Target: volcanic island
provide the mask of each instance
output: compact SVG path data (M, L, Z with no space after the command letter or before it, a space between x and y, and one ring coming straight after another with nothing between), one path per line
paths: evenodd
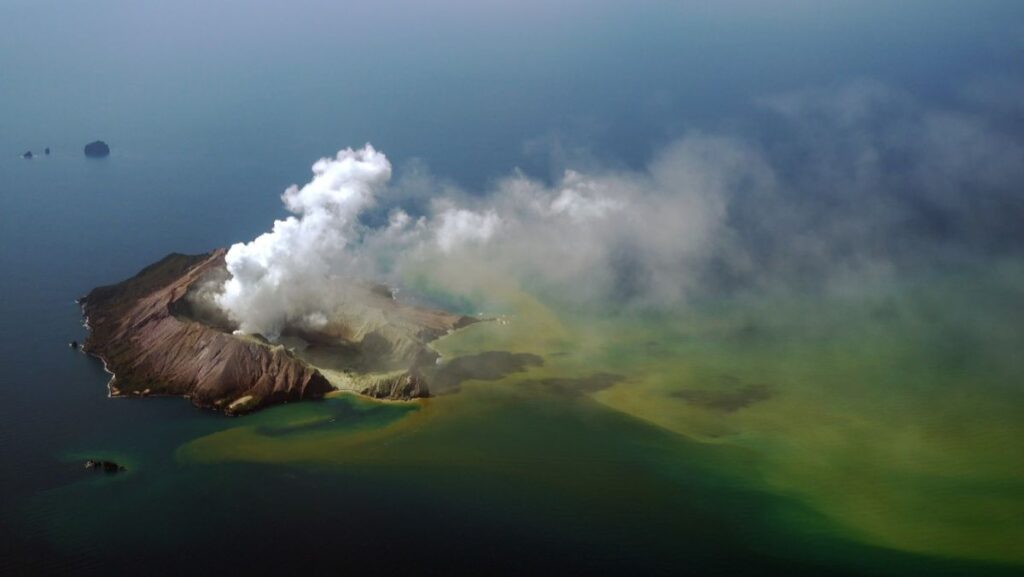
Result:
M345 305L332 313L325 324L314 329L307 326L286 326L274 343L257 334L241 334L236 324L202 295L230 277L225 264L225 249L198 255L171 254L121 283L95 288L79 300L89 333L82 350L102 360L107 371L113 375L107 387L112 397L161 395L185 397L197 406L236 415L287 402L319 398L338 389L381 399L406 400L431 396L430 373L440 355L428 346L431 341L480 320L476 318L399 302L387 286L370 283L348 283L345 287Z

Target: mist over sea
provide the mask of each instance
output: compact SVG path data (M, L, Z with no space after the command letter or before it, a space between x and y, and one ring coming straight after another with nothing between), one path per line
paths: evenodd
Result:
M0 573L7 575L215 572L508 573L547 571L648 574L809 575L1013 575L1024 566L1018 545L1024 537L1024 365L1017 354L1024 339L1024 12L1019 2L610 2L300 2L62 2L9 0L0 5L0 322ZM313 162L370 143L388 156L392 180L359 215L359 252L396 265L371 271L430 302L509 316L511 324L481 324L435 344L445 359L502 351L543 357L543 365L461 383L460 392L421 403L379 403L348 396L278 407L237 419L195 409L181 399L109 400L102 365L66 346L86 336L75 300L94 287L123 280L170 252L197 253L252 240L287 215L281 192L309 181ZM444 223L437 199L502 223L468 252L430 253L386 234L394 208L427 220L427 243ZM130 470L116 478L91 475L80 464L92 457L117 459ZM108 159L86 159L81 147L98 138L111 145ZM520 210L528 196L543 209Z

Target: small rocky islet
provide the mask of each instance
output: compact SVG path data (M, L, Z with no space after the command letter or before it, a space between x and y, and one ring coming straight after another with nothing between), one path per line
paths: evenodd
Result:
M101 158L109 156L110 152L110 148L108 144L101 140L97 140L84 145L84 153L86 157L95 158Z
M101 158L109 156L110 152L110 148L108 144L101 140L96 140L85 145L83 151L86 157L93 158ZM28 150L21 154L22 159L31 160L37 156L32 150ZM52 153L50 147L45 147L43 151L43 156L48 156Z
M94 459L87 459L84 464L85 469L99 472L100 471L107 473L117 473L127 471L126 467L113 461Z

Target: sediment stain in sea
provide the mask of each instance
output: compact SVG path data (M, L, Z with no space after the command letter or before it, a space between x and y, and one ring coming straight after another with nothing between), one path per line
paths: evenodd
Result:
M86 436L62 456L68 469L64 482L38 494L24 508L23 526L67 556L134 550L142 560L176 544L199 551L228 549L221 531L242 519L299 533L315 529L354 544L367 535L388 533L380 516L421 536L412 549L427 556L454 538L484 551L503 540L560 561L583 558L655 572L682 566L727 569L733 574L1013 574L1019 567L1022 456L1013 441L1022 437L1019 367L1006 343L1019 342L1020 325L1006 305L1020 297L1014 269L999 269L969 292L954 280L892 287L870 297L699 303L673 316L558 314L539 300L518 293L500 312L503 322L480 323L433 343L456 373L457 391L417 402L381 402L341 393L323 401L288 404L234 420L196 410L177 399L113 401L145 434ZM76 477L81 457L108 454L131 465L124 477ZM98 527L122 527L114 543ZM470 360L499 360L484 372ZM154 420L145 415L168 410L176 416ZM278 541L299 548L301 541L278 534ZM950 313L970 309L969 323ZM254 562L262 557L240 548Z
M241 425L185 444L177 453L183 463L252 462L286 464L306 463L402 472L415 477L480 475L509 482L543 502L543 495L591 496L602 511L685 510L695 504L680 502L678 492L695 494L739 534L749 531L796 556L807 555L798 544L809 535L827 535L827 551L850 547L867 559L860 545L971 563L1024 564L1016 544L1024 540L1019 520L1024 512L1024 457L1013 441L1024 436L1019 367L1006 343L1019 342L1019 319L1003 313L1008 302L1021 296L1007 286L1020 273L1011 267L992 274L967 292L953 279L928 279L851 297L722 302L693 307L675 316L612 315L601 318L556 313L539 301L518 294L506 322L480 323L434 344L448 362L490 354L509 359L544 359L459 382L460 392L420 402L377 427L261 430L259 426ZM712 485L737 489L727 499L749 503L741 514L701 493ZM969 321L950 314L971 307Z

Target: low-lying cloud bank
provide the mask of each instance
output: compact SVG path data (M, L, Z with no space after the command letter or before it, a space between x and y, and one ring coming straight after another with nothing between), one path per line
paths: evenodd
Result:
M551 184L515 172L486 192L471 194L429 178L391 180L392 168L386 157L369 145L317 161L309 184L287 188L281 199L292 216L275 222L273 229L248 243L233 245L226 258L231 277L216 301L245 331L274 336L287 324L316 324L341 301L345 282L368 278L397 284L413 274L455 293L470 294L500 283L513 283L578 307L627 308L678 307L694 296L714 292L791 288L838 289L956 255L1017 253L1024 242L1024 148L1019 137L983 104L964 103L955 109L926 107L907 95L871 81L781 95L759 102L762 118L752 136L691 134L664 148L642 171L569 171ZM370 212L389 214L385 224L367 225Z

